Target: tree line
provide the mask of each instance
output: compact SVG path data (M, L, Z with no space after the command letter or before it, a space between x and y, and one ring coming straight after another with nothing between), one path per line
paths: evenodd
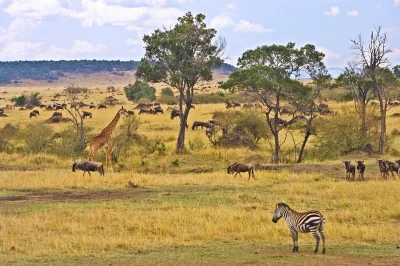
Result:
M52 81L57 80L62 77L67 73L89 74L107 71L118 75L123 75L123 71L136 70L140 64L140 61L130 60L131 61L109 60L69 60L49 61L43 60L41 61L0 61L0 84L19 83L22 79L43 80ZM227 64L223 64L220 69L224 71L231 72L237 70L234 66Z

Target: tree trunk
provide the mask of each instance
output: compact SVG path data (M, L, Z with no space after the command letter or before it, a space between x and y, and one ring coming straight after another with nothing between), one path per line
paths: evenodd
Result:
M366 115L366 105L364 103L360 103L361 112L360 116L361 114L361 131L365 137L366 133L367 135Z
M301 148L299 155L299 157L297 161L297 163L301 163L303 158L303 154L305 149L306 144L310 135L311 135L311 124L308 124L308 125L304 138Z
M278 130L279 125L278 123L280 106L279 100L280 102L279 92L277 92L276 97L276 103L274 121L274 132L273 130L275 148L274 150L273 159L273 163L275 164L279 164L279 154L280 150L279 135L279 128Z
M181 111L180 122L180 129L177 141L176 152L177 153L184 153L185 147L185 133L187 122L187 120L191 106L191 100L187 100L189 101L186 101L186 104L184 112ZM182 111L182 101L180 101L180 108Z
M378 147L378 152L383 155L385 143L386 127L386 111L385 100L379 88L376 80L374 76L373 78L374 84L374 90L378 97L380 107L381 129Z

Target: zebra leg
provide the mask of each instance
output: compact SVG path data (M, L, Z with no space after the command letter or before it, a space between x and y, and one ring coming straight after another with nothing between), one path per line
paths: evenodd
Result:
M326 251L325 244L325 238L323 230L322 231L320 227L319 231L321 236L323 247L322 253L325 254L325 249Z
M293 243L293 248L292 253L297 252L298 252L298 232L296 230L292 229L290 229L292 235Z
M317 232L315 231L316 232L312 232L312 233L316 240L316 247L314 251L314 253L317 253L318 251L320 238Z

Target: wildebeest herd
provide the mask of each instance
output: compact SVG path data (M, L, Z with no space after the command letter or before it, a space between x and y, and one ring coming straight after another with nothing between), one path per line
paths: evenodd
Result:
M365 163L364 165L364 160L356 160L357 165L356 166L352 164L350 160L343 161L345 167L346 179L355 181L353 180L355 180L356 169L358 173L358 180L363 181L364 179L364 174L366 167ZM384 159L378 159L375 161L377 161L379 168L380 173L380 177L386 179L389 177L389 171L390 173L393 178L395 173L398 178L398 174L400 165L400 160L392 161L391 161Z

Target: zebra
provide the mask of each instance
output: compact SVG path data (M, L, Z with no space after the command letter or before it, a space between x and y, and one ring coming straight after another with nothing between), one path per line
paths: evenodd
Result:
M311 232L316 240L316 247L313 253L317 253L319 245L320 238L318 232L320 233L322 240L323 245L323 249L322 253L325 253L325 245L324 226L325 220L323 216L320 212L315 210L302 213L299 213L291 209L287 204L283 203L277 203L276 207L272 221L275 223L281 218L284 217L289 228L291 232L294 245L292 252L298 252L298 232L305 233Z

